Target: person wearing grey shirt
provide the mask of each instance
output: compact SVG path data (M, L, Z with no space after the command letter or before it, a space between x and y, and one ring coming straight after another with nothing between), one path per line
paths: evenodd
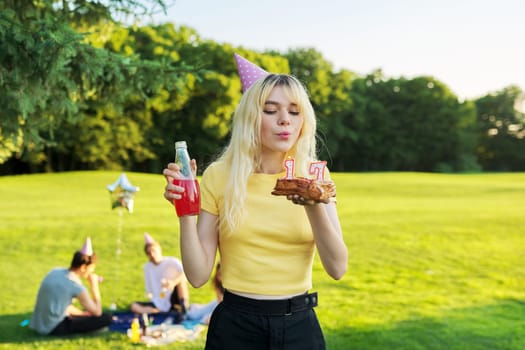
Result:
M41 283L38 292L35 306L30 323L30 328L43 335L63 335L89 332L99 330L109 326L112 320L112 315L102 312L102 304L99 286L99 276L94 272L97 260L97 256L93 252L89 236L82 249L75 252L69 268L54 268L47 274ZM87 279L91 294L82 283L81 278ZM84 310L77 308L72 302L76 298Z

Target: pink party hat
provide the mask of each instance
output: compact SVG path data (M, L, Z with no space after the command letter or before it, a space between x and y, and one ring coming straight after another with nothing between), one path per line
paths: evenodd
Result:
M271 74L239 55L234 52L234 57L237 65L238 71L241 80L242 88L243 93L254 83L261 78Z
M90 237L87 237L83 246L81 250L81 253L88 256L92 256L93 254L92 244L91 241Z
M146 245L154 243L155 241L146 231L144 234L144 244Z

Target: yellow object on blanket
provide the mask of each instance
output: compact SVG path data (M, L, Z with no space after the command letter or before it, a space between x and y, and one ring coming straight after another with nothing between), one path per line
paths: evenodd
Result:
M181 342L192 341L196 339L205 327L205 326L198 324L190 328L188 328L180 324L163 324L150 326L146 329L146 334L141 337L141 343L152 346L170 344L174 342ZM131 329L128 329L127 335L131 338Z

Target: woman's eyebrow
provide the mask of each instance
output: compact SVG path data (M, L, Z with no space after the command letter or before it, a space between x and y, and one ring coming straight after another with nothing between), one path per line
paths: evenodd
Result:
M279 102L271 100L267 100L265 103L265 105L270 104L268 105L273 105L280 106L281 104ZM295 107L299 106L295 103L290 103L289 106Z

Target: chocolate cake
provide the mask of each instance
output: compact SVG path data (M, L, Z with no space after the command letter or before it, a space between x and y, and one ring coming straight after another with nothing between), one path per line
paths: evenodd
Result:
M271 195L298 195L308 200L313 200L317 202L328 203L331 197L335 197L335 186L333 182L321 182L311 179L299 177L290 179L284 178L278 179Z

